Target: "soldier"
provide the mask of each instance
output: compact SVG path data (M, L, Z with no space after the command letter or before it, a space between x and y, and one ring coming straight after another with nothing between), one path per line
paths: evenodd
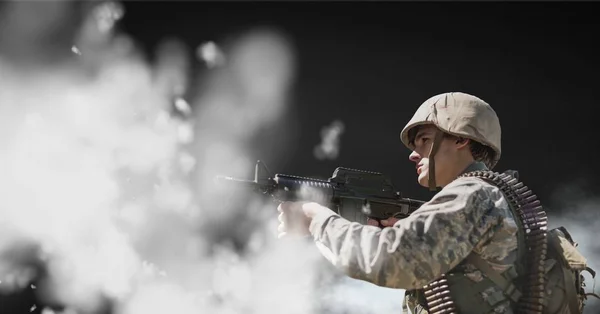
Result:
M462 173L492 169L501 157L501 131L498 117L490 105L477 97L465 93L455 92L436 95L423 103L401 133L401 142L412 151L408 159L415 163L419 184L432 190L441 189L435 196L406 219L381 221L381 226L364 225L346 220L330 209L316 203L286 202L279 205L280 237L289 234L312 235L320 251L331 263L351 277L385 287L406 289L405 306L413 313L433 312L423 296L423 287L445 275L450 289L452 300L459 313L513 313L517 298L510 281L516 277L518 236L519 230L508 201L498 187L476 177L459 177ZM481 261L502 275L507 284L504 288L481 274ZM474 263L470 256L475 256L479 263Z

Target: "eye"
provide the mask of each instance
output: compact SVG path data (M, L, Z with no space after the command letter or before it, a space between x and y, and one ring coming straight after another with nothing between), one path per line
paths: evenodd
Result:
M426 137L422 137L421 140L422 144L424 144L430 139Z

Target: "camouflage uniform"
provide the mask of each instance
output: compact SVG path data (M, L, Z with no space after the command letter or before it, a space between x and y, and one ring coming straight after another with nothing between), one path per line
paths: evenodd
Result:
M555 228L546 233L547 221L545 213L536 197L527 187L505 190L513 201L509 201L497 186L475 176L459 176L448 184L428 202L406 218L397 222L394 226L382 229L349 221L325 207L314 216L309 228L319 249L330 262L353 278L370 282L383 287L406 289L404 311L419 314L428 313L427 303L434 313L480 314L485 313L560 313L581 314L587 296L600 297L593 293L586 293L582 272L587 270L594 278L595 272L587 266L586 258L577 251L577 246L564 227ZM437 128L428 155L428 185L431 190L437 190L435 175L435 155L445 134L471 139L469 148L475 161L460 173L491 170L499 160L501 153L501 131L499 121L493 109L481 99L464 93L444 93L430 98L422 104L400 134L401 140L411 150L415 149L411 131L419 125L433 125ZM526 233L525 224L530 232Z
M420 288L451 270L464 272L465 276L474 282L480 281L483 275L471 265L462 261L472 252L479 254L495 269L502 272L511 267L516 260L517 239L516 237L517 227L507 201L498 188L477 178L459 178L446 186L429 201L407 218L399 221L391 228L380 228L351 222L330 211L325 211L314 218L310 226L310 230L322 253L330 262L353 278L367 281L380 286L410 290ZM501 289L493 287L479 296L492 305L496 313L512 313L508 301L502 295ZM413 313L424 313L411 297L407 295L406 304ZM488 169L482 162L474 162L464 172Z
M382 229L348 221L327 208L314 217L310 226L310 231L323 255L334 265L346 272L350 277L370 282L379 286L410 290L404 302L412 313L427 313L417 300L419 289L444 275L452 277L450 291L459 311L464 314L477 313L512 313L510 300L505 297L502 290L465 259L474 252L492 268L512 280L516 277L518 227L508 201L498 188L476 177L459 177L447 185L431 199L409 217L399 221L392 227ZM414 149L408 134L413 127L430 124L439 129L428 156L430 165L429 178L430 188L435 190L434 157L442 137L441 132L471 139L495 151L486 162L476 161L466 168L462 173L493 168L501 156L499 119L493 109L481 99L464 93L444 93L430 98L423 103L401 133L401 140L410 149Z

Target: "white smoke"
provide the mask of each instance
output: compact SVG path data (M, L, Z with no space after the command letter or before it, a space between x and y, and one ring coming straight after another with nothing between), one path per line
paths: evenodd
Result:
M115 32L113 26L123 14L122 7L116 2L98 3L82 24L79 37L72 44L66 64L40 66L25 72L19 65L19 50L30 51L35 43L29 39L43 37L48 28L61 25L61 17L72 8L69 2L44 3L41 7L15 2L5 6L12 33L3 35L13 46L3 46L4 57L0 62L0 116L2 128L0 166L4 172L0 184L4 196L0 202L0 255L0 287L9 291L23 288L38 275L36 268L16 258L26 243L32 248L23 259L42 260L49 274L38 288L44 300L62 303L83 313L97 311L105 297L116 301L115 310L121 313L164 313L167 309L178 313L217 312L260 311L274 303L311 304L296 287L304 289L312 281L310 263L297 270L293 263L307 262L317 255L303 254L307 259L290 260L278 251L276 244L256 242L253 256L244 261L232 250L207 258L204 251L208 245L197 231L197 218L222 211L225 206L206 209L197 204L193 191L201 191L203 198L210 199L212 186L209 181L218 171L243 176L251 166L245 159L244 143L259 128L266 127L284 112L287 90L293 76L293 56L282 36L273 31L263 30L244 36L230 49L232 65L208 74L209 86L195 102L198 134L193 134L190 106L184 98L188 64L177 41L167 41L160 46L157 67L152 67L144 61L130 38ZM198 138L197 144L206 154L199 164L185 147ZM26 27L37 21L27 17L48 9L58 18L40 20L35 27ZM276 300L269 300L279 281L291 284ZM198 170L200 180L197 186L189 184L192 169ZM173 100L175 109L185 117L178 119L171 114ZM236 228L237 221L232 221L222 228ZM274 232L276 227L270 224L263 227ZM261 206L249 203L249 211ZM302 245L289 246L304 252Z
M318 145L314 147L313 153L315 157L320 160L329 159L334 160L339 156L340 148L340 138L344 131L344 123L340 120L335 120L328 126L323 127L321 131L321 141Z
M254 135L266 128L276 128L285 109L295 72L295 55L287 37L276 30L265 28L250 30L221 48L213 41L199 51L208 68L199 74L189 72L191 65L185 45L173 38L159 44L156 64L148 64L132 39L114 28L126 14L119 2L12 2L3 5L0 50L0 188L4 195L0 200L0 293L25 289L33 279L40 300L67 306L61 313L96 313L106 306L106 298L114 303L114 314L184 313L264 313L279 312L305 314L319 312L313 287L319 279L322 260L312 242L303 240L276 240L276 205L221 190L212 182L216 174L245 177L251 174L253 163L249 156ZM363 299L373 300L368 309L379 309L381 298L399 303L402 295L389 299L377 287L370 296L367 288ZM236 248L236 237L247 241L245 249ZM61 29L59 40L43 40ZM344 125L333 123L338 137ZM60 313L46 306L41 313ZM189 79L198 75L197 87ZM334 290L339 297L349 292ZM225 241L214 242L224 234ZM328 307L337 308L337 300ZM83 20L76 19L84 11Z
M135 243L143 232L145 222L155 209L181 211L186 208L190 189L178 188L176 194L172 193L174 187L184 185L176 178L161 173L178 171L179 141L177 131L183 122L169 118L169 101L162 92L160 83L153 81L153 69L143 62L124 38L113 37L112 26L122 14L119 3L104 3L91 12L74 44L82 55L63 59L72 61L57 66L47 65L25 72L8 57L1 60L0 120L2 125L0 166L4 175L0 181L4 196L0 203L2 238L0 249L6 258L0 260L0 278L18 278L10 289L17 289L37 276L35 268L23 268L23 264L12 260L21 242L34 247L24 259L42 260L49 274L39 285L40 298L66 304L85 312L93 312L105 298L118 299L133 292L136 278L145 276L141 267L144 258L136 252ZM40 8L31 3L15 2L7 5L14 23L26 24L31 21L19 19L46 7L60 13L73 3L65 2L45 3ZM131 187L127 184L134 178L149 178L145 184L157 189L156 193L140 195L127 190L144 191L144 187ZM22 35L25 42L32 37L42 37L47 29L39 27L32 33L19 33L20 27L14 27L15 34L2 34L16 41ZM61 24L58 18L47 25L50 29ZM16 45L21 49L44 48Z
M365 282L348 278L342 278L330 291L326 291L322 297L324 301L331 310L331 313L362 313L366 314L389 313L401 313L404 291L399 289L384 288Z
M198 47L196 53L198 58L206 63L209 68L219 67L225 64L225 56L223 52L212 40L208 42L204 43Z

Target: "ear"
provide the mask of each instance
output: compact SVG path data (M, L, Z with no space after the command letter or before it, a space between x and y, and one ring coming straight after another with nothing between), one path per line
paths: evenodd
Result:
M458 137L455 142L457 149L462 149L468 146L470 142L470 139L461 137Z

